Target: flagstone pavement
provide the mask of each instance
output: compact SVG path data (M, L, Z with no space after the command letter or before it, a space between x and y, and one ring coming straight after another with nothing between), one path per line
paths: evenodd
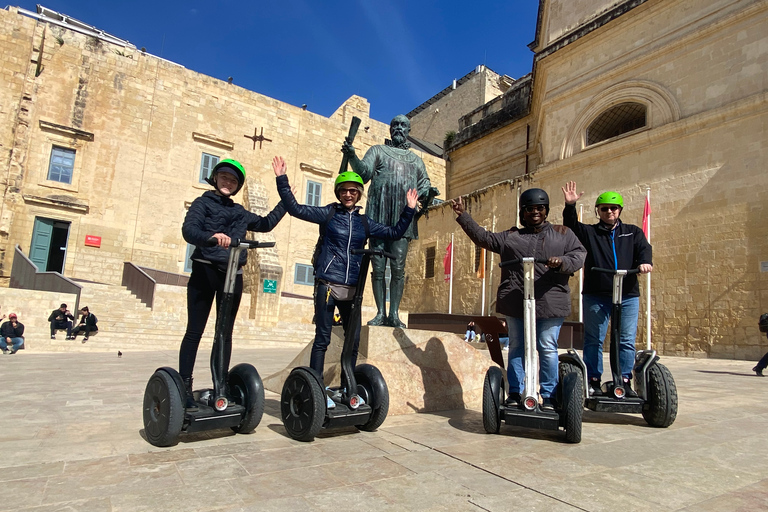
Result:
M576 445L564 443L562 432L532 430L503 425L500 435L484 434L479 402L461 410L390 417L377 432L358 432L355 428L323 433L311 444L290 440L279 419L279 396L267 391L265 416L253 435L236 435L228 430L185 436L175 448L154 448L142 436L142 397L147 380L157 366L175 366L176 352L125 352L121 358L107 353L24 353L0 356L0 378L4 392L0 397L0 510L153 511L223 510L274 511L370 510L531 511L751 511L768 509L768 380L754 376L751 362L663 357L675 377L679 395L678 420L668 429L649 428L640 415L584 413L583 441ZM232 362L252 361L264 377L285 367L300 349L295 348L235 349ZM203 385L207 356L199 354L197 384Z

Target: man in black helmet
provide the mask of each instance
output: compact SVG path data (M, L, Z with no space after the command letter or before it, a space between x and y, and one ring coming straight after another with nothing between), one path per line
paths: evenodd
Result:
M539 374L542 409L553 410L551 398L558 380L557 338L564 319L570 314L571 307L570 290L568 285L569 277L583 266L586 251L573 232L564 226L551 224L546 221L549 210L549 198L544 190L535 188L524 191L520 197L519 219L523 228L514 227L499 233L488 232L477 224L466 211L461 197L452 201L452 207L458 215L457 222L476 245L501 255L501 262L528 257L547 259L547 264L535 263L536 331L537 346L540 362ZM501 280L497 294L497 311L505 315L509 332L509 359L507 371L509 386L508 405L515 406L519 404L524 387L524 370L523 273L521 264L502 268Z

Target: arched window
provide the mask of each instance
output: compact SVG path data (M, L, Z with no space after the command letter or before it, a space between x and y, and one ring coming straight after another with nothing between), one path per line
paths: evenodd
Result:
M646 105L634 102L624 102L609 108L599 115L588 127L586 131L586 147L644 127L647 123L646 116Z

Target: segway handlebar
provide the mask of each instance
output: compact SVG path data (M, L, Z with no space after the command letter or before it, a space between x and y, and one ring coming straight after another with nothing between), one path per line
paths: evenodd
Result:
M395 259L396 257L395 255L384 251L383 249L378 249L365 248L361 249L352 249L351 252L353 254L366 254L372 256L383 256L390 259Z
M627 269L625 270L609 269L598 267L592 267L591 270L593 271L611 274L616 274L620 272L627 274L625 275L636 274L641 271L638 269Z
M275 242L263 242L251 240L239 239L233 238L230 243L230 247L247 246L248 249L263 248L275 247ZM214 237L210 237L205 243L206 246L211 247L218 245L218 240Z
M523 258L516 258L509 260L503 261L499 263L499 267L502 268L523 262ZM533 259L535 263L539 263L546 264L549 259L537 257Z

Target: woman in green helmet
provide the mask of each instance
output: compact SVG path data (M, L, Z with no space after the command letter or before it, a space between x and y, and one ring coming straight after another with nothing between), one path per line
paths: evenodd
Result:
M228 248L232 239L245 239L247 231L270 232L286 213L281 202L265 217L252 213L233 201L232 197L244 186L246 174L242 164L233 159L224 159L217 164L206 181L215 187L215 191L207 191L192 203L185 218L182 229L183 238L196 248L191 256L192 270L187 287L187 306L188 318L186 331L180 347L179 360L179 371L186 388L185 407L189 410L197 410L192 393L192 376L198 348L214 299L219 303L222 296L228 258ZM225 345L225 355L224 368L228 368L232 346L232 329L239 305L243 287L242 269L236 276L235 295L231 320ZM248 251L243 251L240 256L239 268L245 265ZM210 247L206 242L211 238L217 239L217 245Z
M607 331L612 305L613 276L609 274L591 271L593 267L621 270L638 268L641 274L652 272L652 249L643 232L639 227L621 222L619 218L624 206L623 198L618 192L610 191L600 194L595 203L595 210L600 222L588 225L578 221L575 205L584 192L576 193L576 182L570 181L563 188L565 207L563 213L564 225L572 229L587 250L584 272L583 304L584 310L584 344L583 353L589 379L590 394L595 395L601 394L601 376L603 369L602 347ZM624 277L621 311L619 358L627 396L636 397L637 393L630 388L635 357L635 344L639 307L639 287L636 273Z
M315 318L316 330L309 365L321 378L324 370L324 356L330 342L334 311L338 307L345 333L352 327L356 333L352 364L354 368L358 351L360 324L359 317L357 325L349 325L349 319L362 256L353 254L351 250L364 248L369 237L390 240L400 239L407 230L415 213L418 200L417 190L411 188L407 194L407 205L403 210L397 223L392 227L373 221L360 212L361 207L356 205L361 200L364 189L362 177L353 172L343 172L336 178L334 190L339 202L320 207L298 204L292 192L286 175L287 167L283 158L278 156L273 159L273 169L275 173L278 191L287 211L294 217L320 225L322 242L314 261L315 276L317 283L315 298ZM335 403L328 396L327 403L329 408L335 407Z

